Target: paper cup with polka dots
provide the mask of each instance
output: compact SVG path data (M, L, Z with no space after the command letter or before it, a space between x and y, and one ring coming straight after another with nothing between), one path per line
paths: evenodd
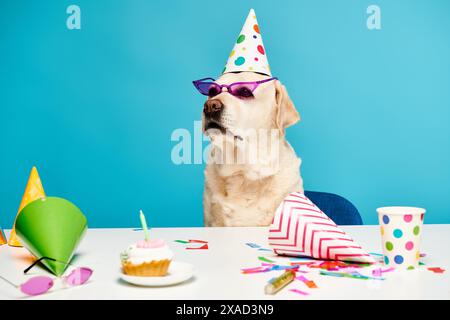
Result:
M379 208L377 210L379 217L380 228L384 258L384 264L391 267L410 270L418 268L420 255L420 247L421 237L424 215L426 210L422 208L412 207L391 206Z

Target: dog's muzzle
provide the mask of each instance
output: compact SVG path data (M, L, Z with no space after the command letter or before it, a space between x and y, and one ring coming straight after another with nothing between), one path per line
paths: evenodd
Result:
M221 123L221 116L224 109L224 104L220 100L216 99L211 99L206 101L204 105L203 112L205 116L205 132L209 129L217 129L224 133L225 133L226 129Z
M220 100L216 99L210 99L205 102L203 110L204 113L206 118L218 121L224 108L224 105Z

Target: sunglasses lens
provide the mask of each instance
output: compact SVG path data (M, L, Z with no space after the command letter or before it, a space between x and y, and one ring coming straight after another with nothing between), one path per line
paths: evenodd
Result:
M30 279L26 282L20 286L20 290L24 293L28 295L39 295L44 293L48 291L53 285L53 281L51 278L44 276L37 276Z
M237 85L231 86L231 90L229 92L233 95L242 98L246 98L253 97L253 92L255 88L256 87L250 84L241 84Z
M88 268L75 268L65 279L66 283L69 285L74 286L81 285L88 281L91 276L93 272L94 271Z
M210 96L211 97L216 95L220 93L221 92L221 88L216 84L211 82L201 82L197 84L197 88L201 94Z

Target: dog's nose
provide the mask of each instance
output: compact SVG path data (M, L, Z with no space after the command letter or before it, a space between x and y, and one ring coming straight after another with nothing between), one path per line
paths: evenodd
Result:
M218 99L210 99L205 102L203 110L206 116L212 116L216 114L218 114L223 110L224 106L222 102Z

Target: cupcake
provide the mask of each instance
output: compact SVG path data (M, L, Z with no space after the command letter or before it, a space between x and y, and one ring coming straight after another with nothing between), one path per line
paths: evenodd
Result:
M121 253L121 257L122 269L125 274L135 276L151 277L154 276L166 276L170 264L173 257L173 253L163 239L153 239L151 240L143 240L129 246L128 249Z

